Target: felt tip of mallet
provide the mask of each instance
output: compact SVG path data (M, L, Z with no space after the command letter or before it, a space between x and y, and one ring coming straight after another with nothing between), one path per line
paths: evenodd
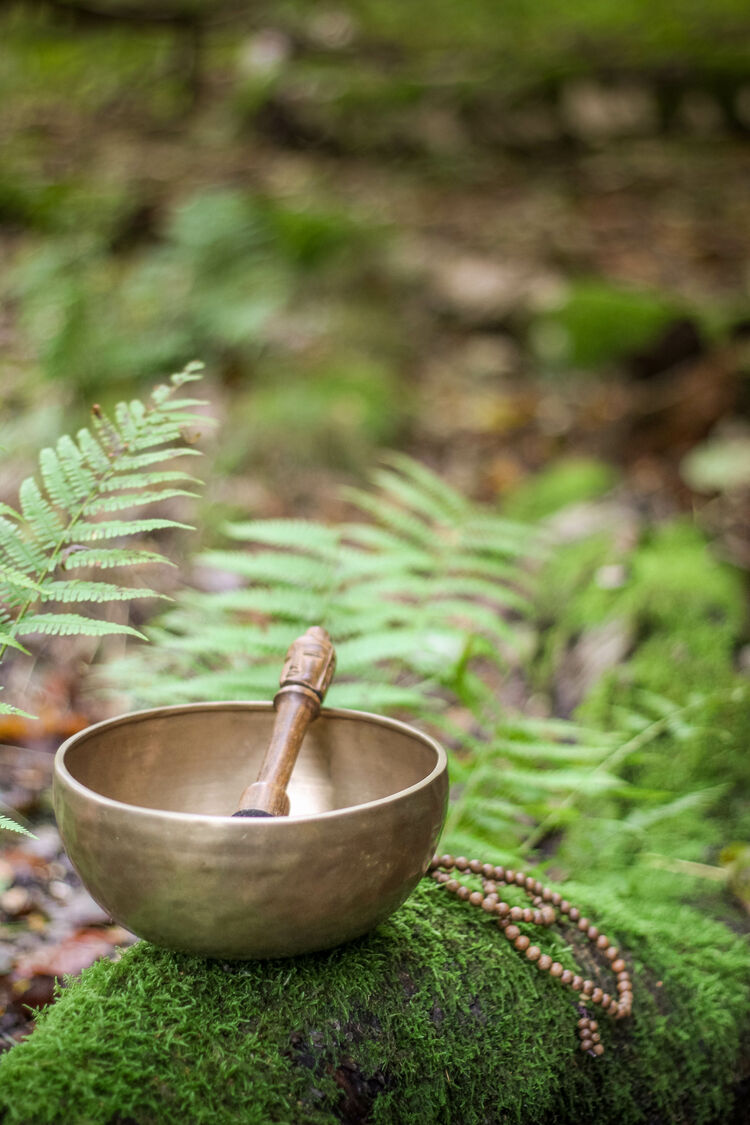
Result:
M256 809L241 809L232 814L233 817L260 817L265 818L269 817L273 818L275 814L264 810Z

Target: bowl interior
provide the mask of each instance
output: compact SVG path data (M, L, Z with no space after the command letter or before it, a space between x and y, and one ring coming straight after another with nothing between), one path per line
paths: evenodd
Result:
M140 807L201 814L228 815L234 811L243 789L256 775L271 734L274 713L270 704L226 704L181 708L138 714L98 725L72 740L63 753L64 766L73 780L103 796ZM313 815L377 800L419 783L431 774L439 762L439 749L430 740L402 724L355 713L327 711L314 722L305 738L288 788L292 816Z

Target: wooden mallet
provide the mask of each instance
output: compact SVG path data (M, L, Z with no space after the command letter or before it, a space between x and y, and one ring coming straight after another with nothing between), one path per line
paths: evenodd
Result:
M329 635L323 627L315 626L294 641L288 650L280 679L280 688L273 701L276 714L271 737L256 780L245 789L234 817L258 817L289 816L290 804L287 789L302 741L309 725L317 717L334 673L336 661L335 652Z

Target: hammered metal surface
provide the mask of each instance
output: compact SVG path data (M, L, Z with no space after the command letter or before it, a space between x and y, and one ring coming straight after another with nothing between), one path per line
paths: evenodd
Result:
M327 948L361 935L384 919L404 901L426 869L438 840L445 814L448 783L444 750L429 737L397 721L351 711L324 710L306 735L289 788L290 818L231 818L244 783L257 772L275 717L270 703L220 703L156 709L100 723L71 738L59 749L55 762L54 806L66 850L90 893L117 921L137 934L167 948L224 958L260 958L292 955Z

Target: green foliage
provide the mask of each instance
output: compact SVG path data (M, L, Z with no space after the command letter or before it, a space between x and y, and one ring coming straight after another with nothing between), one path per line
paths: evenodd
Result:
M195 194L177 205L167 217L160 240L120 257L112 254L107 239L92 232L83 237L74 233L30 250L11 278L11 289L20 302L22 324L31 340L42 341L39 359L49 378L72 380L87 396L98 387L103 366L115 382L150 375L161 367L183 362L190 353L221 359L257 356L265 341L264 332L289 301L300 279L313 266L319 275L325 263L359 241L360 229L348 216L277 204L234 189L213 189Z
M71 612L66 606L82 603L92 606L159 595L150 588L120 585L68 573L84 566L94 575L97 568L125 568L162 560L153 552L135 547L88 548L87 544L103 540L119 540L157 530L188 526L169 518L134 518L125 516L125 509L160 503L171 498L196 495L191 489L171 487L176 480L192 485L200 483L185 471L160 469L162 462L198 452L185 443L187 428L200 421L194 410L200 400L179 396L183 387L198 378L198 365L192 365L155 390L145 403L138 400L118 404L111 418L98 407L92 410L91 427L80 429L75 438L66 435L39 454L39 475L25 479L19 488L19 511L3 504L0 508L0 661L10 647L25 650L19 640L34 635L55 636L125 634L143 636L135 628L86 613ZM18 713L10 704L0 703L0 714Z
M227 590L217 593L184 592L150 635L158 643L139 668L131 667L133 690L140 701L266 696L273 692L280 652L313 621L328 627L338 647L338 675L330 696L331 705L389 708L400 706L429 713L437 706L440 687L461 681L471 652L501 666L515 635L506 617L527 612L520 558L534 548L531 530L474 505L415 462L394 455L390 467L376 474L377 493L350 492L350 499L373 518L374 523L349 523L338 529L300 520L258 521L231 524L226 532L254 549L208 551L197 561L226 575Z
M512 490L502 508L507 516L531 522L542 519L570 504L597 499L612 489L617 479L615 471L603 461L579 456L557 460Z
M324 465L360 469L365 462L369 465L379 448L395 444L401 433L409 399L389 366L339 344L334 355L311 364L289 366L288 360L275 357L273 364L260 364L252 392L235 400L232 422L218 456L220 468L232 471L239 467L258 466L282 479L287 475L291 456L297 469Z
M635 893L646 882L653 894L670 899L689 894L718 903L712 886L701 882L698 868L669 865L666 858L701 863L733 838L744 839L750 832L746 796L750 782L746 746L749 733L747 682L735 671L734 656L746 626L741 578L712 555L701 533L684 519L653 530L624 560L607 534L552 552L539 585L540 647L534 666L539 687L554 683L570 658L570 649L591 630L614 625L633 640L631 652L614 668L604 671L589 687L575 717L592 729L629 731L630 747L626 757L619 757L617 772L628 784L591 802L582 794L577 806L582 814L570 819L562 806L536 828L529 842L533 845L559 826L565 828L555 859L568 871L595 862L624 893ZM601 580L602 570L616 563L622 570L622 582L613 588Z
M593 370L622 359L649 345L669 323L685 311L680 304L663 293L640 291L599 280L587 280L571 284L557 304L538 316L531 328L531 345L539 360L549 368Z
M0 1064L0 1105L6 1125L106 1125L120 1119L139 1125L229 1125L240 1120L248 1125L334 1125L344 1117L345 1089L354 1087L372 1125L555 1121L561 1124L590 1120L602 1125L639 1125L645 1120L671 1125L700 1125L732 1119L733 1090L749 1013L747 944L724 927L683 907L617 901L606 891L567 885L564 892L624 949L634 981L634 1010L630 1020L599 1022L607 1054L597 1061L578 1052L571 994L513 950L485 914L451 898L429 881L423 881L406 904L374 933L331 952L285 960L228 964L170 953L142 941L116 962L100 961L64 990L57 1003L42 1013L32 1037L9 1051ZM544 933L540 944L568 968L582 969L581 948L567 931Z

